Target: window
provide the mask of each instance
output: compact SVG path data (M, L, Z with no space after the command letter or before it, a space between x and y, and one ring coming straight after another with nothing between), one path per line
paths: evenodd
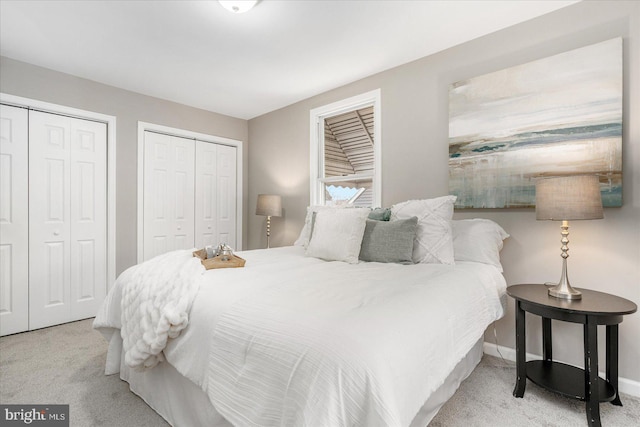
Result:
M311 159L310 170L311 192L311 205L347 205L376 207L381 205L381 183L380 93L380 89L311 110Z

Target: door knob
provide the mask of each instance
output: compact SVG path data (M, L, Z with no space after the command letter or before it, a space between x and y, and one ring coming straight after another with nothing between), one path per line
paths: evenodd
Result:
M57 230L53 232L54 237L55 236L59 236L60 234L61 233Z

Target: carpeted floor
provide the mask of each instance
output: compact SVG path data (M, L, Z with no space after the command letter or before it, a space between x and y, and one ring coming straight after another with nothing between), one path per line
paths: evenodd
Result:
M41 404L69 404L72 427L111 426L167 426L166 422L128 389L128 385L116 375L108 376L103 375L107 344L100 334L91 328L92 319L0 338L0 403ZM583 403L558 396L528 382L524 398L518 400L512 396L515 374L515 364L485 355L479 366L441 410L428 427L481 427L556 426L560 427L587 426ZM607 403L601 405L602 426L620 427L640 425L640 399L622 395L623 407L616 407Z
M118 375L104 376L107 344L101 334L92 329L93 318L81 321L0 338L0 402L4 404L16 403L23 404L70 404L70 426L76 427L105 426L111 427L156 426L167 426L166 422L134 394L129 391L128 384L121 380Z
M515 398L512 394L515 383L515 363L490 356L484 355L482 360L471 375L463 382L455 394L443 407L428 427L494 427L498 426L521 427L537 426L554 427L586 427L587 422L584 402L566 398L541 388L527 380L524 398ZM601 403L600 408L602 427L640 427L640 399L625 395L621 395L623 407L615 406L608 403Z

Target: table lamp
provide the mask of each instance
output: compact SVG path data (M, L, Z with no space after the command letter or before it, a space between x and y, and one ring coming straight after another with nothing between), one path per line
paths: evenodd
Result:
M603 212L599 181L597 175L576 175L572 176L542 178L536 181L536 219L562 221L561 230L561 255L563 259L561 276L560 281L548 290L549 295L562 299L576 300L581 299L581 293L570 286L567 271L569 220L603 219Z
M270 226L271 216L279 217L282 215L281 196L275 195L259 194L258 197L256 211L256 215L267 216L267 227L266 231L267 235L267 248L271 247L270 246Z

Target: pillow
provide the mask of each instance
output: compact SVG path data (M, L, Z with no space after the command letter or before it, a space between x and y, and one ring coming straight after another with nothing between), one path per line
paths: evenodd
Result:
M367 219L370 209L323 209L316 212L313 228L313 233L306 250L305 255L331 261L342 261L353 264L357 263Z
M371 212L368 217L368 219L372 220L383 221L388 221L390 220L391 212L390 208L376 208L371 211Z
M379 221L367 219L360 252L359 259L363 261L389 263L412 264L413 242L416 231L418 219L416 216L405 220L387 221Z
M334 209L336 207L320 205L315 206L308 206L304 225L297 240L294 242L294 246L304 246L305 248L308 246L311 235L313 219L313 213L325 209Z
M391 221L410 218L416 216L418 220L416 235L414 239L413 258L413 263L437 263L455 265L454 257L451 221L456 196L449 195L432 199L418 200L412 200L391 206Z
M469 261L483 263L495 266L502 272L503 270L500 260L500 252L503 247L503 240L509 237L509 234L498 224L490 220L477 218L477 219L456 220L452 221L454 255L455 261Z
M308 206L304 224L302 229L298 238L294 243L294 246L303 246L307 248L313 231L314 215L317 212L323 210L352 209L364 209L370 212L370 208L365 208L357 207L353 205L316 205L312 206Z

